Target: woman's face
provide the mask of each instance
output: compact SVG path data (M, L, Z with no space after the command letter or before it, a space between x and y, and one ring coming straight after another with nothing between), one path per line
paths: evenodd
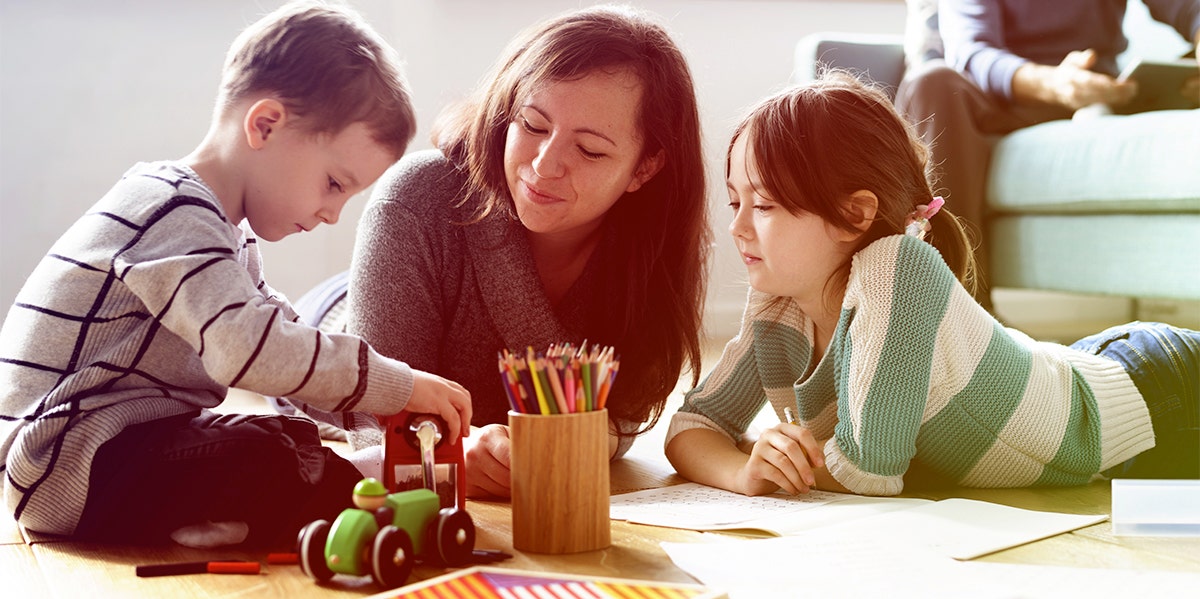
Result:
M504 155L506 179L519 218L526 228L536 234L585 236L599 226L604 215L624 193L636 190L661 167L661 156L641 162L643 141L637 125L643 85L632 71L623 68L611 71L597 70L578 80L549 82L539 87L518 105L515 119L509 124Z

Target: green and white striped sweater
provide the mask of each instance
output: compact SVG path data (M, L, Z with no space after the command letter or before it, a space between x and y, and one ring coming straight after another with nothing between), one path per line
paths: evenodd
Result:
M1016 330L1003 327L970 297L932 246L912 237L899 235L878 240L854 256L839 322L825 357L814 365L812 358L813 324L789 301L751 291L738 336L728 343L718 364L699 386L688 393L667 434L667 442L683 430L706 427L737 439L768 400L781 419L784 407L795 406L800 420L819 439L829 438L824 454L831 474L848 489L864 495L895 495L903 489L903 477L914 460L948 482L977 487L1006 487L1085 484L1097 473L1155 446L1146 404L1126 372L1116 362L1052 343L1038 342Z

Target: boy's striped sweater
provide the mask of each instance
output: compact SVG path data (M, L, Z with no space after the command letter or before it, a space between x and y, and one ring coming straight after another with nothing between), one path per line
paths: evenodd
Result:
M899 235L878 240L854 256L839 322L826 355L815 365L812 359L813 324L789 300L750 292L739 335L728 344L716 368L685 399L683 407L673 418L666 442L687 428L709 428L737 439L768 400L782 419L783 407L795 406L801 423L819 439L827 439L825 460L833 477L853 492L869 495L899 494L911 463L917 462L948 482L969 486L1000 487L1083 484L1096 474L1155 445L1146 404L1124 369L1114 361L1053 343L1037 342L1017 330L1003 327L970 297L932 246L913 237Z
M323 333L299 322L290 305L268 287L262 277L259 252L253 235L229 222L217 198L193 171L173 162L136 165L54 244L23 286L0 329L0 453L5 503L21 524L43 533L73 533L87 498L91 461L98 447L131 425L219 406L230 385L270 395L290 395L329 409L392 414L406 404L412 387L411 370L402 363L380 356L357 337Z

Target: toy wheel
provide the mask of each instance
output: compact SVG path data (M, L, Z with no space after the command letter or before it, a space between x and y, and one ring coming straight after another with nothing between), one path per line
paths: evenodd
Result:
M431 524L432 547L436 550L437 556L445 565L455 567L466 565L472 560L475 538L475 527L472 519L468 512L455 508L442 508Z
M383 528L376 534L370 561L372 569L372 576L376 583L385 588L394 588L403 585L407 580L415 564L415 558L412 540L407 532L395 526L390 525Z
M331 526L327 520L316 520L302 528L298 537L298 547L299 561L302 571L308 576L319 582L327 581L332 578L334 574L327 564L325 556L325 548Z

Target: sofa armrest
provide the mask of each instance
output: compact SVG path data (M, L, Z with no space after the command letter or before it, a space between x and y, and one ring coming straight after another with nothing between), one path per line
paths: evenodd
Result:
M797 83L814 80L822 67L844 69L884 86L892 99L905 71L904 39L902 35L837 33L823 32L805 36L797 43L792 81Z

